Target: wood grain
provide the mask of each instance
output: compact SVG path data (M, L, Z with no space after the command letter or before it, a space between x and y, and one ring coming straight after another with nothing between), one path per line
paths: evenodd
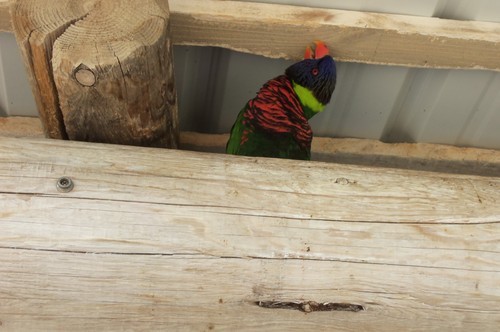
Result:
M73 6L69 6L70 10L66 10L48 1L40 1L38 5L46 5L46 12L41 12L38 18L49 21L44 24L30 20L30 15L36 15L39 8L35 2L25 1L16 1L10 3L12 24L25 63L38 111L47 135L52 138L68 139L59 105L57 90L54 83L51 63L53 42L71 23L84 15L85 1L79 2L72 2Z
M41 122L39 118L33 117L0 117L0 136L7 137L17 137L21 138L26 137L41 138L45 138L43 127Z
M167 2L155 0L143 1L140 7L132 0L109 1L89 0L76 2L65 0L19 0L12 7L13 25L32 79L33 90L41 118L49 137L134 145L157 146L175 148L178 144L178 125L176 95L174 84L168 7Z
M12 27L11 22L9 10L10 1L8 0L0 0L0 32L8 31L12 31Z
M390 266L293 259L244 259L204 257L200 255L152 255L78 253L36 250L0 249L0 288L9 290L1 294L0 311L3 329L19 331L87 331L91 330L120 331L126 330L171 331L302 331L307 330L334 331L495 331L500 321L495 307L498 300L498 273L457 271L398 266ZM362 304L366 310L358 312L333 311L305 313L295 310L259 308L254 302L271 299L300 302L311 299L322 301L349 301Z
M302 330L306 329L435 331L440 330L495 330L500 321L496 305L500 299L500 179L330 164L244 157L49 140L0 138L0 321L7 330L121 330L125 329L160 330ZM258 301L305 303L309 301L358 304L365 309L358 312L333 311L305 313L295 310L261 308ZM61 193L55 189L56 180L63 175L71 177L75 184L73 192Z
M449 20L445 19L314 8L233 1L205 0L169 0L172 16L172 27L174 43L185 45L216 46L276 58L299 59L302 55L305 44L312 40L323 39L330 45L336 59L343 61L416 67L445 68L460 68L500 70L500 59L497 55L500 51L500 23ZM0 29L9 30L5 4L7 0L1 0L0 5Z

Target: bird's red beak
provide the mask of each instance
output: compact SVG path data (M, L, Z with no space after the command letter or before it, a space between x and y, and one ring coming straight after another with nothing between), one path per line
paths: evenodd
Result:
M316 40L318 41L314 41L314 43L313 47L309 46L306 47L306 50L304 55L304 59L319 59L327 55L329 55L329 51L328 48L324 42L322 41Z

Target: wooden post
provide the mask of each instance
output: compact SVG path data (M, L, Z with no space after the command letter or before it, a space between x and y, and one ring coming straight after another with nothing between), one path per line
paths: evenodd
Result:
M73 1L69 0L17 0L11 8L13 26L30 74L35 97L43 124L49 137L55 138L147 146L178 147L178 122L176 96L173 73L168 4L167 0L143 0L138 7L136 1L128 0L105 1L100 0Z

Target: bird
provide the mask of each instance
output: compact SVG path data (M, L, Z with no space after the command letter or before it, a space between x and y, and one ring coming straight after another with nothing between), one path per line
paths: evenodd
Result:
M297 62L286 68L285 73L266 82L259 90L254 98L248 101L238 115L230 131L230 136L226 145L226 153L245 156L295 159L299 160L310 160L313 133L308 120L322 111L330 101L336 85L336 65L334 59L330 56L327 45L322 41L316 41L307 47L302 61Z

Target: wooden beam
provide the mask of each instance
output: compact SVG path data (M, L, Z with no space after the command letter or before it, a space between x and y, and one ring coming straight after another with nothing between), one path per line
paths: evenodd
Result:
M500 70L500 23L449 20L445 19L314 8L233 1L201 0L171 0L173 40L176 44L188 45L215 46L276 58L298 59L302 56L304 44L311 40L322 39L331 45L334 56L341 61L417 67L444 68L459 68ZM9 30L5 6L6 0L0 0L0 29Z
M0 138L0 319L5 330L49 330L188 329L343 330L347 326L354 330L496 330L500 321L496 304L500 301L500 178L452 175L273 159L266 159L61 141ZM55 184L61 176L70 177L74 184L73 191L59 192Z
M335 138L315 137L312 146L312 152L313 160L346 164L419 170L450 173L465 174L500 177L500 151L487 149L470 148L445 145L420 143L384 143L376 140L345 138ZM205 134L190 132L180 132L180 149L202 152L224 153L228 134ZM39 118L13 117L0 118L0 136L9 137L31 137L44 138L43 130Z
M178 147L178 127L176 94L174 83L168 5L164 0L147 0L136 6L136 1L122 0L113 2L93 0L75 2L70 0L18 0L11 5L13 26L31 77L33 91L40 115L49 137L98 142L149 146Z
M298 59L303 56L304 43L311 40L321 39L331 45L333 56L341 61L437 68L475 68L500 70L500 23L467 22L420 17L324 9L232 1L216 1L196 0L192 1L170 0L177 14L172 17L174 41L179 44L220 46L244 52L253 53L275 58L287 58Z
M39 138L44 138L45 136L42 124L39 118L31 117L0 117L0 136L5 137L13 137L24 138L28 137Z
M312 160L319 161L368 166L397 168L449 173L479 175L500 177L500 151L495 150L452 146L448 145L421 143L386 143L375 140L366 139L315 137L312 143ZM209 152L224 153L229 134L212 135L188 132L182 132L180 148L187 150Z
M12 31L12 27L10 17L9 9L10 1L8 0L0 0L0 32Z

